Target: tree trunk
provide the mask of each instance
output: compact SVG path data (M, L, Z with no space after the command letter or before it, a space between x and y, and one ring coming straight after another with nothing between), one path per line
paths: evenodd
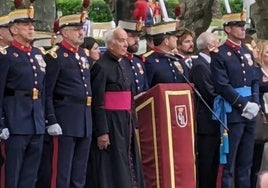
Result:
M183 28L187 28L192 30L195 31L196 35L197 36L201 35L200 34L208 29L212 20L212 11L211 11L214 0L190 0L192 1L186 0L180 0L180 4L183 8L182 16L180 19L179 26Z
M53 24L56 17L56 1L54 0L38 0L33 3L33 4L35 11L35 17L33 17L37 20L35 30L42 31L52 31L53 29ZM23 0L22 3L22 5L18 8L28 8L30 5L30 1L28 0Z
M220 19L222 17L221 8L221 0L214 0L214 2L212 6L212 17L215 18Z
M0 16L8 14L10 12L11 8L10 0L1 0L0 12Z
M36 17L34 17L38 20L40 20L43 22L38 22L36 25L36 30L47 31L52 31L55 18L56 18L56 4L55 0L37 0L34 5L36 14Z
M267 4L266 0L256 0L256 2L255 3L251 5L251 16L253 25L255 25L257 37L259 39L268 39L267 30L268 32L268 26L267 22L268 18L268 10L266 4Z

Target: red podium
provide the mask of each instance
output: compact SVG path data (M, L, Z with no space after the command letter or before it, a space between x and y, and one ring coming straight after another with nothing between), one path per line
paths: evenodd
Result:
M146 188L196 188L196 182L195 156L194 145L194 128L192 91L191 87L186 84L158 84L136 100L136 109L139 127L137 135L139 141L139 145L143 166Z

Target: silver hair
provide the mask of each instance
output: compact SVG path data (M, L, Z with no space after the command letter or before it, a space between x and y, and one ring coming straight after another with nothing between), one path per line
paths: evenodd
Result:
M196 46L199 51L202 50L204 50L210 42L211 44L215 38L215 35L213 33L209 32L204 32L200 34L196 41Z
M117 29L123 29L119 27L117 27L112 29L111 29L105 32L104 36L104 40L106 47L107 45L108 44L106 43L111 42L115 39L114 36L115 31L119 30Z

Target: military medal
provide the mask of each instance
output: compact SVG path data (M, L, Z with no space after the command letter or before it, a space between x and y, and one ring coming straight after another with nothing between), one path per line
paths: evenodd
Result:
M184 71L181 65L178 61L175 61L174 64L177 68L179 72L183 74L184 72Z
M18 57L19 56L18 53L14 52L13 55L13 56Z
M139 69L140 74L143 75L144 73L144 71L140 63L137 63L137 65Z
M253 65L253 61L250 54L246 54L244 55L246 58L249 66L252 66Z

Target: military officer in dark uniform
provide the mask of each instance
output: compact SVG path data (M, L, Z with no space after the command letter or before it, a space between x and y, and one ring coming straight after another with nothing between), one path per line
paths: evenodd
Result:
M255 127L255 116L257 115L259 108L259 85L252 54L248 49L241 41L245 36L246 32L245 23L245 12L225 15L223 18L224 22L224 29L228 36L227 40L223 45L219 47L219 52L211 54L211 71L214 82L215 90L219 95L214 102L214 105L220 105L219 101L222 101L225 108L220 109L228 113L222 115L227 115L227 123L229 130L228 134L229 142L229 152L227 155L227 162L224 166L222 177L222 188L230 188L234 187L239 188L250 188L250 171L252 163Z
M82 14L62 16L59 20L59 30L64 40L47 52L46 61L47 61L46 92L46 110L47 128L48 134L54 136L53 140L58 137L58 151L52 151L58 153L57 158L53 158L52 175L52 184L59 188L65 188L70 187L83 188L85 184L87 163L91 141L92 124L91 113L91 94L90 71L90 65L87 57L84 51L80 46L84 41L84 35L83 24L86 18L86 13L82 12ZM56 176L56 183L54 180ZM55 172L58 174L53 174Z
M0 99L1 113L5 118L4 122L1 126L8 128L10 136L6 143L6 165L5 176L6 188L23 188L27 187L32 188L36 180L37 172L41 157L43 141L43 135L45 131L44 102L44 82L46 62L43 59L43 55L40 50L30 45L35 33L33 22L33 6L28 9L22 9L13 11L8 14L11 21L10 27L10 31L14 38L12 44L6 49L6 53L0 55Z
M0 17L0 54L6 54L6 49L11 43L13 39L9 30L8 23L9 25L10 20L8 15L5 15ZM1 127L0 130L0 142L1 140L5 140L9 137L9 133L8 128ZM4 161L4 152L3 154L0 150L0 165L1 167ZM5 120L3 116L1 121ZM2 122L1 124L3 125Z
M216 186L217 175L219 164L219 157L220 135L220 126L218 121L212 119L212 113L203 101L196 95L196 100L195 107L197 116L196 117L196 128L197 135L196 139L197 147L197 170L198 188L215 188ZM207 104L212 110L213 106L213 102L216 95L213 84L213 80L210 69L210 64L211 60L210 55L210 51L217 51L219 42L218 38L213 34L209 32L203 32L197 39L196 44L199 51L198 58L193 60L193 65L190 72L190 79L194 84L196 88L200 93Z
M184 74L187 67L180 63L178 59L174 55L172 52L176 48L177 44L176 45L177 37L175 36L176 26L176 22L165 22L157 25L149 26L146 29L148 35L152 35L153 37L154 46L155 46L153 50L144 54L145 59L146 57L145 64L146 72L148 80L149 87L153 87L155 85L159 83L182 83L186 82L182 74ZM189 75L184 75L187 77Z
M122 28L126 31L128 35L128 40L127 38L128 45L127 52L125 56L125 60L130 63L129 64L131 69L131 73L133 80L132 89L134 96L136 96L141 93L147 90L148 88L148 84L145 70L145 66L143 61L141 57L134 54L138 51L139 45L140 36L142 33L141 31L142 27L141 23L132 21L127 21L119 20L118 26Z

